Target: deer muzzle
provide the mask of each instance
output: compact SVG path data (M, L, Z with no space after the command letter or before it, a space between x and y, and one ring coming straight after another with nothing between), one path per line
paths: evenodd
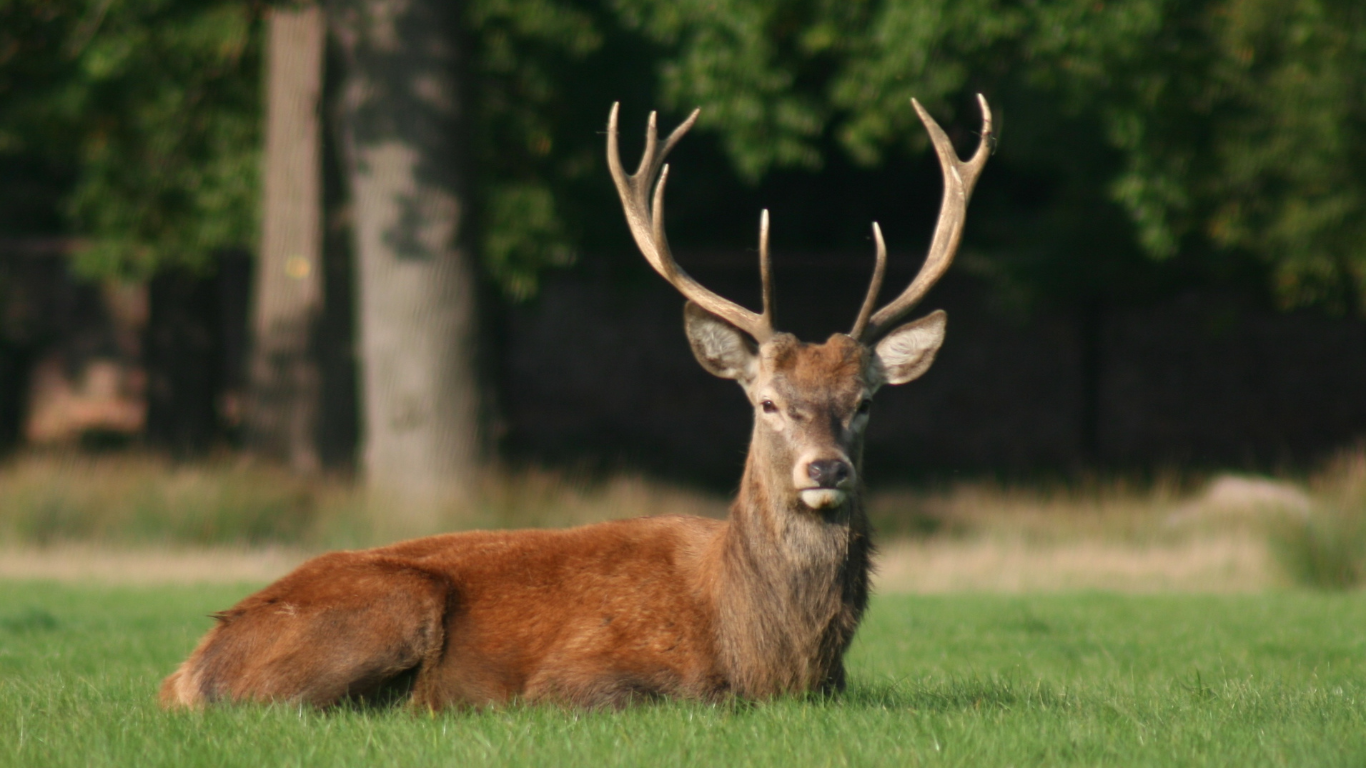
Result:
M803 504L812 509L823 509L837 507L845 502L854 483L854 472L851 464L843 457L834 458L825 457L812 459L798 463L799 471L795 473L800 481L798 495Z

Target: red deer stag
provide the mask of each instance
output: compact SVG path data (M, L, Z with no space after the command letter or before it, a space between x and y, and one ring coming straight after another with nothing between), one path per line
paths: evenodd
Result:
M885 264L885 244L875 223L877 257L873 280L852 331L813 345L773 330L766 213L759 232L764 311L756 314L703 288L675 263L664 235L663 202L668 170L662 161L695 120L696 112L660 145L651 114L643 160L634 176L625 174L618 154L616 105L608 124L608 161L633 236L650 265L686 297L685 330L698 362L711 374L738 381L755 409L752 440L740 488L726 521L675 516L632 519L562 530L492 531L438 535L364 551L336 552L317 557L223 613L190 656L161 686L161 701L168 706L196 706L211 702L286 700L326 706L348 700L405 697L416 707L476 706L515 700L609 707L660 696L712 700L729 696L764 698L787 693L840 691L845 683L842 659L866 606L872 545L862 504L861 451L871 398L881 385L909 382L927 371L944 337L945 312L896 325L947 269L959 244L970 194L990 152L991 116L982 98L982 139L972 159L961 162L945 133L917 102L915 106L931 137L946 179L942 207L925 265L903 294L874 313Z

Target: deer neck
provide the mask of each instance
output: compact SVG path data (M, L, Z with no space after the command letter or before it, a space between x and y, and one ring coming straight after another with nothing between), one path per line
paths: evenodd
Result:
M852 540L867 534L867 521L863 511L861 488L849 494L845 504L833 509L810 510L791 490L791 472L787 468L773 470L751 452L736 500L731 507L729 535L733 545L747 553L747 559L762 571L790 579L800 574L833 573L842 572L849 557Z
M850 494L838 509L813 510L803 505L790 490L790 471L777 472L760 460L752 446L738 495L732 506L721 547L721 582L718 596L720 645L733 685L741 695L761 697L786 692L843 686L841 659L866 605L871 546L860 490Z

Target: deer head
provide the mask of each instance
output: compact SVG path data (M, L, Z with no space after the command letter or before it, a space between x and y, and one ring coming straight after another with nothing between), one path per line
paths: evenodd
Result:
M992 124L987 100L978 95L984 121L979 146L971 159L962 162L942 129L914 99L912 103L928 131L941 164L945 185L940 214L925 264L906 290L886 306L874 311L885 269L886 249L879 225L872 224L877 256L870 287L850 333L835 334L822 344L810 344L774 330L767 210L761 214L759 242L763 308L758 314L723 298L699 284L674 261L665 235L663 205L669 169L663 159L697 120L697 110L659 145L654 112L649 117L644 154L636 172L628 176L621 165L617 139L618 105L613 105L608 126L608 162L634 239L650 265L686 297L685 329L696 359L711 374L739 382L756 412L748 471L762 474L758 480L779 505L829 511L844 507L859 488L862 444L873 396L882 385L907 383L926 373L944 339L947 315L941 310L911 322L897 325L947 270L959 246L969 197L990 153Z

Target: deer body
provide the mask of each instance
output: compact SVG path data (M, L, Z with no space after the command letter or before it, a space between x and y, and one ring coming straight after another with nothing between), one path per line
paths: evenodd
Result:
M349 698L383 697L386 685L408 688L414 704L432 707L491 704L518 698L530 701L555 700L584 705L610 704L641 696L666 695L711 698L723 692L723 678L713 666L715 640L703 629L713 624L706 594L716 586L699 579L701 563L714 556L718 524L676 517L613 522L562 531L476 532L436 536L372 550L323 555L224 613L186 664L162 685L163 704L192 705L220 700L281 699L328 705Z
M369 550L322 555L224 613L190 658L162 687L163 704L191 706L219 700L288 699L326 705L348 698L377 697L392 683L409 690L414 704L431 707L492 704L517 699L599 706L661 696L710 700L732 694L759 699L782 693L843 688L842 658L867 602L870 547L866 521L857 502L813 511L796 498L785 472L774 472L774 454L785 447L770 426L756 422L751 456L728 521L672 516L617 521L569 529L444 534Z
M751 445L739 491L726 521L674 516L617 521L569 529L443 534L369 550L324 554L224 612L189 657L161 686L164 706L191 707L219 701L297 701L326 706L350 699L386 701L405 697L419 707L478 706L515 700L609 707L658 696L713 700L729 696L760 699L788 693L843 690L843 659L866 606L872 546L862 504L861 449L872 396L881 386L913 380L929 367L944 336L942 311L893 329L892 325L945 269L957 244L968 195L985 159L991 121L982 101L986 131L976 157L963 164L934 122L921 112L946 169L945 206L926 267L903 295L875 315L872 311L886 257L879 230L875 278L853 332L811 345L772 330L766 214L760 232L765 311L754 314L706 291L674 264L662 235L663 157L692 122L675 131L658 153L652 120L641 170L628 178L616 157L616 108L609 127L609 160L635 237L648 261L686 296L685 329L695 355L706 371L738 382L756 410ZM643 204L657 175L652 208Z

